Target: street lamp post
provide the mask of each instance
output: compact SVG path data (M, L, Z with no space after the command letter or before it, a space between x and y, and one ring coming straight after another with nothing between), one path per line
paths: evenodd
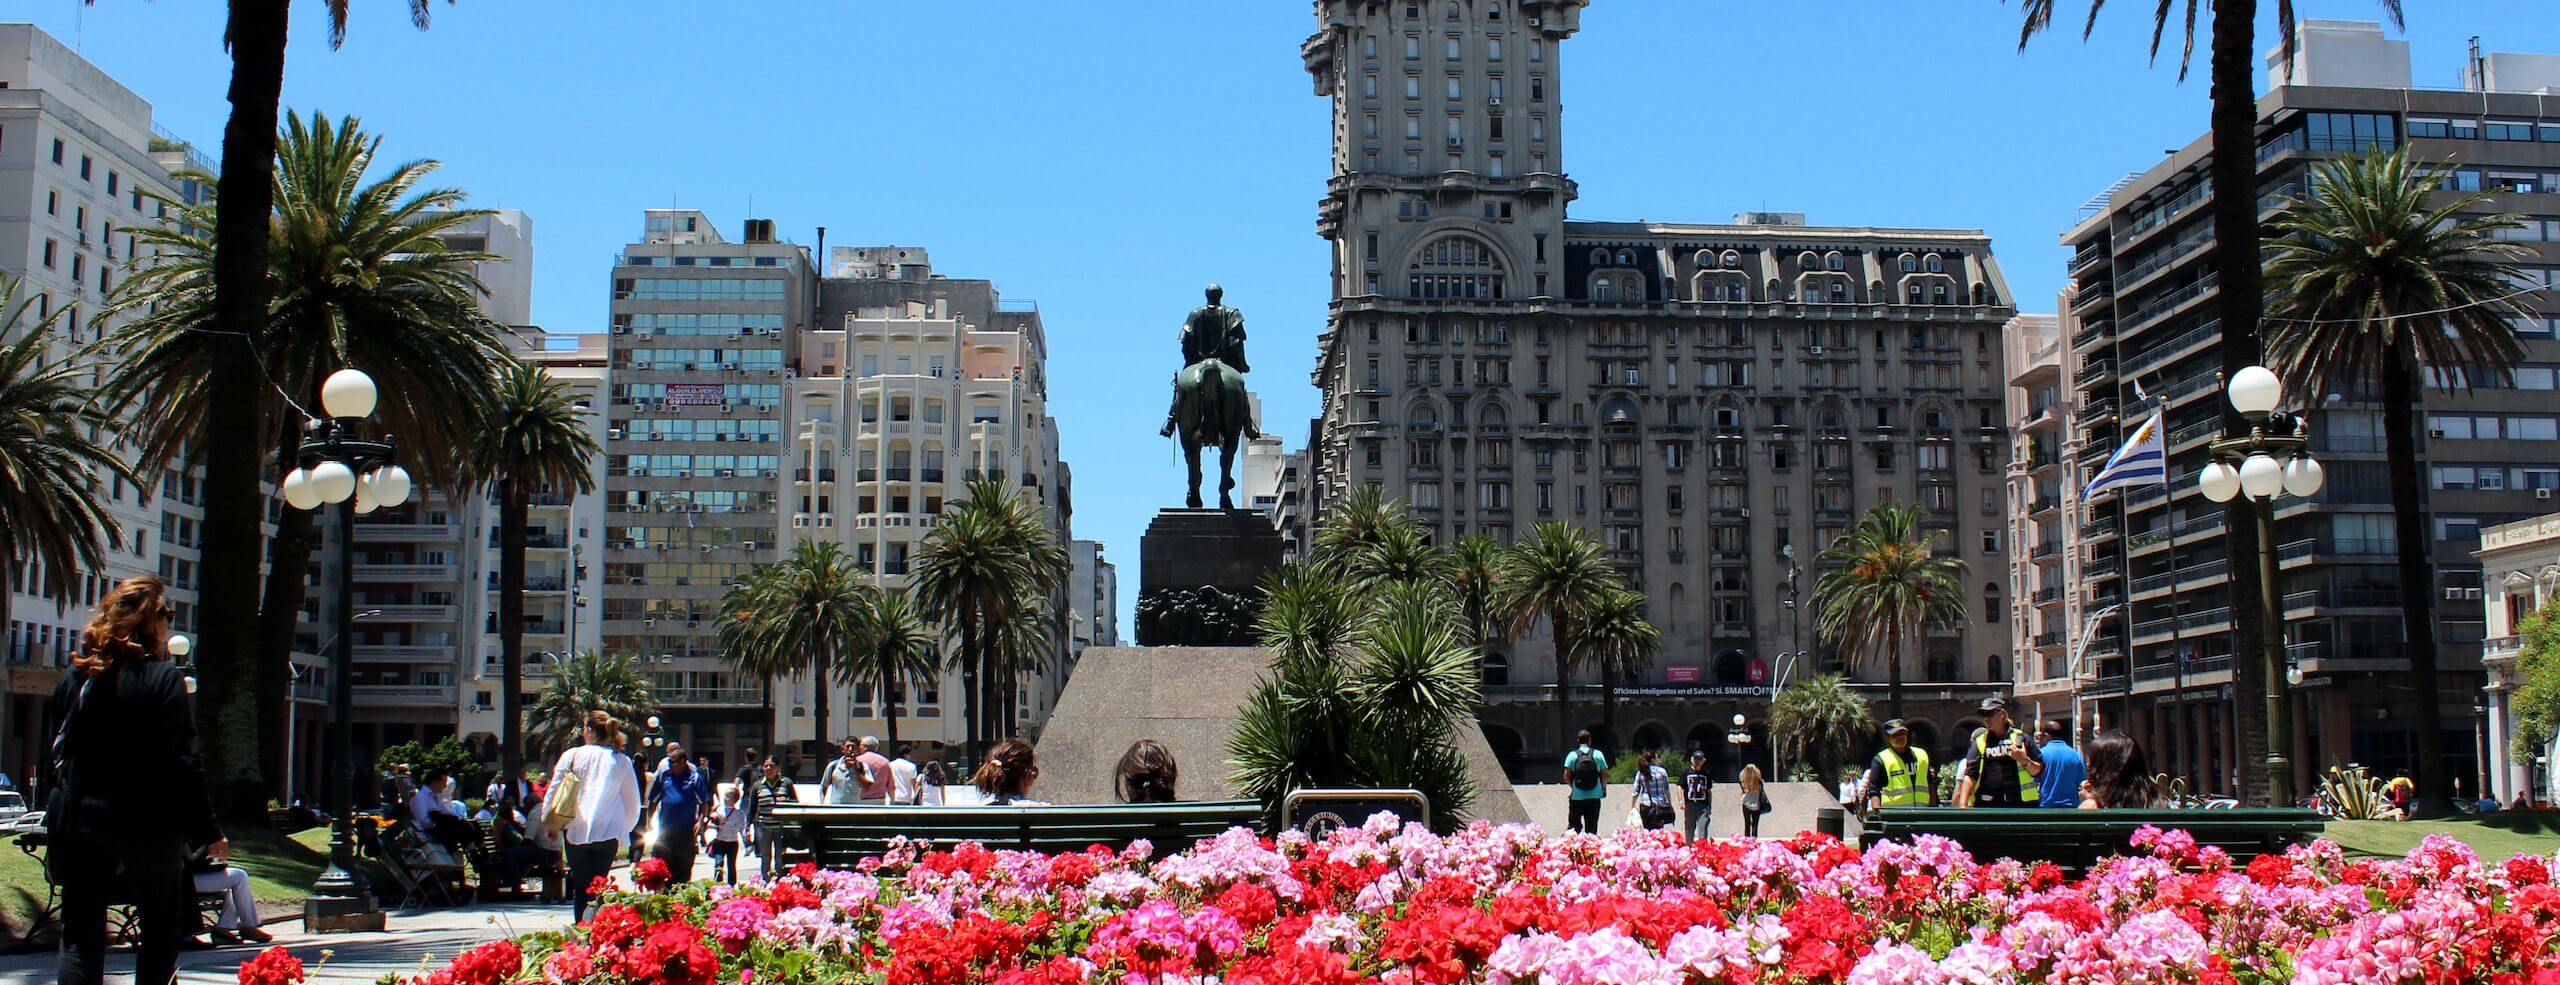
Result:
M2085 711L2083 685L2089 677L2085 665L2087 651L2103 621L2117 613L2120 607L2113 603L2084 616L2079 637L2073 644L2069 659L2071 682L2073 725L2075 744L2085 745L2089 735L2089 728Z
M2294 803L2291 746L2290 686L2299 681L2298 667L2289 673L2284 658L2277 548L2274 538L2274 499L2282 493L2305 499L2319 491L2325 479L2322 466L2307 453L2306 424L2300 417L2277 412L2283 398L2283 384L2270 369L2252 365L2233 375L2226 386L2227 399L2249 424L2248 434L2220 437L2210 445L2213 461L2198 474L2198 487L2209 501L2226 503L2243 496L2249 500L2258 532L2262 650L2260 657L2266 682L2267 756L2271 805L2288 806Z
M312 421L296 454L297 466L283 477L279 490L290 507L306 510L338 505L336 645L331 655L331 703L330 744L337 754L336 781L331 804L332 830L328 868L316 879L306 904L305 927L312 932L381 930L385 919L354 859L353 811L356 776L352 737L352 626L355 616L353 529L355 517L407 501L411 487L410 476L395 463L396 450L391 441L360 438L356 429L375 409L378 394L371 379L359 370L341 369L327 378L322 387L322 405L329 419Z

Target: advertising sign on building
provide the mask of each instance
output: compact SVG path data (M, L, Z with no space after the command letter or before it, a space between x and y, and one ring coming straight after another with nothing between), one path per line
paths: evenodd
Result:
M1666 681L1672 684L1698 684L1702 678L1702 667L1695 665L1673 665L1666 668Z
M681 406L719 406L725 402L724 386L716 383L667 383L665 387L665 403Z
M1766 660L1755 658L1749 661L1746 666L1746 679L1749 684L1755 686L1761 686L1766 685L1769 679L1769 668Z

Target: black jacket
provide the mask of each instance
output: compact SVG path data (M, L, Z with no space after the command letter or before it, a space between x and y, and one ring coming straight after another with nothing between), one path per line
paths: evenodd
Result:
M183 673L165 660L120 667L95 678L74 714L74 702L87 676L76 670L67 673L46 705L46 720L60 728L66 715L73 715L64 732L66 776L48 777L46 786L47 822L55 837L93 836L116 839L167 838L202 847L222 839L201 756L193 709Z

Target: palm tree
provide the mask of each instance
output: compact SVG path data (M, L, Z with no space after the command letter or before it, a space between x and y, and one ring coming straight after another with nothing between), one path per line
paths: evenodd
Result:
M843 678L852 684L870 686L882 703L889 749L898 748L898 720L900 695L910 682L931 679L940 666L939 637L906 593L895 591L880 591L871 598L872 610L868 618L869 649L850 655L842 669Z
M834 542L804 541L781 560L758 566L723 600L721 629L724 657L742 671L770 677L785 673L809 675L813 679L816 732L822 742L829 739L830 689L847 675L848 666L870 648L879 591L870 584L872 575Z
M1818 779L1827 784L1838 779L1842 765L1852 762L1858 746L1876 727L1868 703L1851 689L1840 674L1824 674L1798 679L1788 684L1773 701L1768 722L1772 738L1789 760L1812 764Z
M354 120L296 117L287 120L271 195L233 201L165 202L171 221L132 227L138 258L105 314L135 316L113 339L126 358L109 382L140 446L137 460L154 469L193 449L206 467L206 568L201 605L200 699L208 710L206 744L212 771L230 801L248 797L263 812L260 763L281 763L290 650L313 539L311 512L284 510L267 554L263 600L244 594L260 580L255 523L265 519L267 502L250 495L252 535L244 545L228 545L232 491L222 484L247 454L253 480L262 463L291 458L323 378L340 367L361 367L380 385L377 419L432 488L460 489L465 446L481 425L489 382L508 361L506 330L480 311L484 289L472 268L493 255L452 249L442 235L482 214L461 209L461 191L421 186L438 166L432 160L390 165L373 181L379 142ZM207 324L221 324L222 224L250 205L272 225L262 317L253 332L207 331ZM257 616L256 646L230 638L233 603ZM244 377L253 388L247 410L228 410L226 391ZM210 184L212 176L182 171L179 178Z
M1603 731L1615 736L1615 686L1620 679L1639 676L1659 650L1660 629L1644 615L1645 599L1641 592L1622 587L1603 595L1576 624L1575 652L1602 671Z
M119 438L118 421L95 404L86 388L81 359L49 359L59 312L38 318L18 296L20 279L0 272L0 338L17 338L0 349L0 567L0 625L7 625L12 591L6 580L31 562L35 577L18 588L33 595L54 597L58 607L68 607L72 589L84 572L104 569L103 545L120 545L120 530L96 488L108 475L132 484L136 476L108 447Z
M604 656L590 650L560 663L550 684L526 711L530 724L529 738L532 745L550 755L577 743L588 712L603 710L619 722L636 725L661 712L651 681L630 656Z
M1578 623L1623 585L1620 574L1604 560L1601 545L1586 532L1560 520L1535 524L1530 536L1510 548L1505 579L1499 586L1497 611L1513 636L1522 635L1544 620L1555 643L1556 703L1560 747L1570 747L1573 734L1569 695L1572 672L1582 660L1574 645L1582 639Z
M1926 630L1959 625L1965 615L1961 582L1967 566L1961 558L1936 555L1928 532L1921 530L1922 511L1918 506L1880 504L1863 515L1854 529L1824 552L1821 559L1832 566L1819 577L1815 591L1818 633L1848 656L1853 666L1866 667L1881 663L1887 670L1892 717L1903 717L1902 674L1906 649L1924 640Z
M1504 641L1497 605L1500 585L1508 566L1508 557L1502 545L1483 535L1468 535L1460 538L1448 551L1448 579L1460 613L1460 624L1469 643L1478 648L1480 657L1490 656L1485 651Z
M292 673L286 655L293 627L261 613L258 584L267 505L260 483L268 479L268 387L260 381L260 341L269 333L275 284L268 276L272 230L266 219L274 205L278 119L287 35L287 0L231 0L223 42L234 58L227 96L232 108L223 135L219 176L194 176L235 204L223 216L208 215L206 295L193 316L210 337L245 340L251 344L214 346L206 353L195 395L205 427L194 446L204 450L202 553L206 561L197 609L199 701L208 710L205 749L220 808L230 817L262 818L267 797L260 764L283 762L282 710ZM344 40L350 0L324 0L333 49ZM299 578L307 563L307 527L302 551L273 566L296 577L290 613L300 609ZM413 24L423 30L429 23L429 0L408 0ZM269 605L278 581L269 578ZM155 467L166 459L143 459Z
M924 542L913 570L911 590L927 615L958 635L961 645L951 660L972 681L964 696L969 738L973 745L998 738L999 697L1013 690L1009 666L996 652L997 633L1018 617L1017 609L1046 599L1064 579L1069 556L1051 535L1037 510L997 479L981 478L970 481L968 497L948 508Z
M2403 632L2416 711L2420 763L2444 761L2430 538L2421 500L2415 431L2418 374L2428 372L2439 386L2468 388L2476 380L2505 378L2525 353L2508 318L2527 311L2515 302L2516 262L2533 254L2522 246L2495 238L2498 232L2519 226L2518 216L2484 213L2490 203L2484 192L2431 202L2442 173L2412 166L2405 150L2325 161L2313 166L2308 196L2275 219L2267 267L2272 325L2268 350L2280 373L2309 395L2379 393L2395 517ZM2444 770L2416 770L2422 806L2449 812L2452 796Z
M2228 380L2262 353L2259 324L2263 302L2257 176L2256 21L2260 0L2213 0L2209 34L2209 181L2212 188L2249 191L2215 195L2211 205L2217 292L2213 316L2219 320L2222 375ZM2233 667L2240 776L2244 786L2264 790L2267 731L2263 697L2270 685L2257 661L2240 660ZM2225 508L2230 593L2236 598L2255 598L2260 594L2257 532L2248 504L2237 498ZM2234 653L2257 653L2268 633L2255 606L2232 606ZM2058 0L2024 0L2020 48L2050 26ZM2281 57L2289 75L2296 43L2294 0L2275 0ZM2197 39L2198 0L2185 0L2182 47L2179 54L2179 80L2185 80ZM2155 60L2178 6L2175 0L2158 0L2150 49ZM2246 422L2226 406L2223 425L2229 433L2245 433ZM2402 24L2401 0L2378 0L2396 28ZM2091 33L2104 0L2091 0L2083 40Z
M1409 522L1402 501L1388 499L1377 485L1360 485L1352 488L1347 496L1319 526L1314 547L1315 559L1332 563L1346 563L1363 548L1377 542L1385 529Z
M1344 574L1357 586L1374 587L1393 582L1417 582L1440 583L1453 574L1453 557L1431 545L1429 531L1410 518L1399 515L1375 529L1374 539L1349 550L1341 565Z
M494 382L485 424L467 453L466 465L473 485L490 489L499 505L498 529L501 549L499 573L502 692L501 775L514 776L521 767L522 658L527 520L532 499L536 494L585 494L595 489L589 465L600 449L586 423L579 396L568 384L529 364L511 361Z

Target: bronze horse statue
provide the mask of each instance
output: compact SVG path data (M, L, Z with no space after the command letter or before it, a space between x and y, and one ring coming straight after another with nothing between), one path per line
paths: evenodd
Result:
M1245 355L1245 336L1242 313L1221 304L1223 289L1212 283L1205 290L1207 303L1189 313L1180 336L1185 367L1174 376L1174 397L1162 435L1176 437L1185 455L1188 477L1187 507L1201 509L1201 450L1214 446L1220 450L1219 508L1233 509L1233 462L1241 440L1259 437L1242 375L1250 370Z

